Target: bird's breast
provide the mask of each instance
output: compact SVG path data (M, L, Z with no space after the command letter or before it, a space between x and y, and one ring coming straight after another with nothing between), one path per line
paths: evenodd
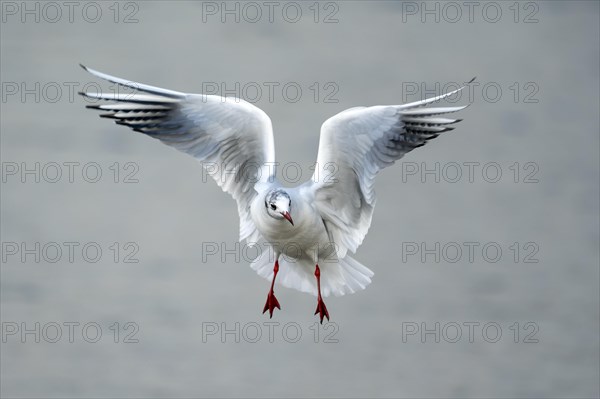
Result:
M311 207L304 204L296 204L291 213L295 225L291 225L286 219L277 219L270 216L266 211L257 206L253 206L252 213L252 217L258 230L265 239L272 245L278 248L280 252L285 253L290 256L297 257L295 254L314 252L314 250L322 247L326 247L329 241L326 229L319 214Z

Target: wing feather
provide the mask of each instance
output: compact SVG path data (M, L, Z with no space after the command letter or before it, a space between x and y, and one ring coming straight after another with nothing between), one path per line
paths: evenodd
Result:
M349 250L354 253L362 242L370 226L376 199L374 188L375 177L379 171L389 166L409 152L426 144L430 140L455 128L451 126L461 120L440 116L460 111L467 106L447 107L426 107L431 104L456 93L463 88L435 97L403 105L387 106L356 107L343 111L329 119L322 125L316 169L310 187L314 196L314 205L322 217L332 240L337 245L339 258L343 258Z
M112 102L107 104L90 104L86 107L104 112L100 117L113 119L116 124L127 126L136 131L147 135L196 158L224 191L229 193L237 202L240 219L240 240L258 241L259 234L250 216L250 206L255 194L254 183L272 181L275 169L274 148L271 120L262 110L240 99L210 95L188 94L130 81L87 68L82 65L85 70L97 77L130 89L132 93L80 93L83 97Z

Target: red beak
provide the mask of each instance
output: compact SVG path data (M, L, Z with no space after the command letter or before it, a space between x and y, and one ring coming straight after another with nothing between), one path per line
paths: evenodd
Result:
M289 212L285 211L287 212L282 212L283 217L289 221L292 225L294 225L293 221Z

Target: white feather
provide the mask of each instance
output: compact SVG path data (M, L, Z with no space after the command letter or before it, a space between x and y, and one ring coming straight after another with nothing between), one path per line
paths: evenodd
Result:
M376 200L374 188L375 175L415 148L451 129L458 120L439 116L443 114L453 113L465 107L428 108L427 106L462 89L406 105L356 107L342 111L322 124L317 167L311 181L293 189L284 189L275 179L275 154L270 118L262 110L238 98L189 94L129 81L84 67L92 75L131 89L133 93L80 93L89 98L111 101L111 103L88 106L106 112L103 116L158 140L199 160L223 190L232 195L237 202L240 217L240 241L246 239L250 244L265 240L274 251L263 250L250 266L262 277L273 279L273 264L277 258L280 263L278 284L317 296L315 265L319 263L322 295L342 295L364 289L371 281L373 272L346 254L358 250L370 226ZM275 218L266 211L266 196L271 190L285 190L293 225L283 218ZM291 243L300 248L300 254L289 250ZM280 203L287 208L287 199Z

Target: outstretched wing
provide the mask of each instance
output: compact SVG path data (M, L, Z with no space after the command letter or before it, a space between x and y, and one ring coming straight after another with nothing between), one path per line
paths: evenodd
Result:
M461 121L439 116L461 110L467 106L458 107L426 108L427 105L454 94L461 89L436 97L403 105L387 106L356 107L343 111L329 119L322 125L317 164L310 188L314 196L314 205L321 215L332 241L336 244L339 258L343 258L349 250L354 252L362 242L370 226L375 202L374 181L377 173L414 149L422 146L440 134L454 129L450 125Z
M237 202L240 219L240 240L258 241L258 233L250 216L250 204L256 193L254 189L255 183L270 181L274 175L274 149L271 119L260 109L238 98L183 93L142 84L111 76L82 66L85 70L98 77L131 89L129 93L79 93L88 98L106 100L114 103L89 105L88 108L106 111L101 117L114 119L115 123L127 126L138 132L145 134L196 158L224 191L232 195Z

